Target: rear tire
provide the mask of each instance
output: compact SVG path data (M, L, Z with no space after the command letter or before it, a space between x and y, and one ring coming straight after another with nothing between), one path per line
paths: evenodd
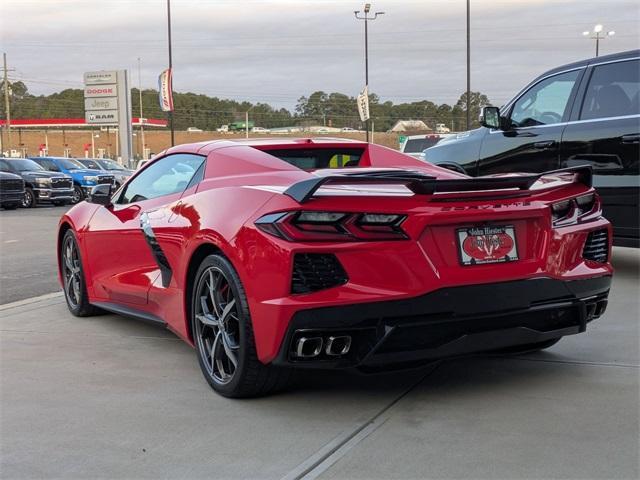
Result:
M95 315L102 311L89 303L87 292L83 267L79 249L75 234L72 229L66 231L61 244L60 259L60 269L63 282L63 288L67 305L70 312L74 315L80 317L85 317Z
M264 364L258 360L256 350L251 319L245 292L237 273L229 261L220 255L209 255L202 262L195 276L191 304L191 314L192 330L199 364L205 378L213 390L226 397L237 398L263 396L285 388L288 384L291 377L291 370Z

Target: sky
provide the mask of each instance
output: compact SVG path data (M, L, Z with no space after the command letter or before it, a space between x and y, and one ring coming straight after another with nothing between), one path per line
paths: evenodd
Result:
M173 50L174 90L269 104L292 109L300 96L319 90L357 95L364 85L364 24L354 18L354 10L362 10L363 2L339 0L171 0ZM0 0L0 49L7 54L10 78L24 81L32 94L47 94L67 88L81 88L83 71L129 68L134 86L138 85L138 57L141 63L140 82L143 88L157 88L157 75L168 66L166 0ZM529 81L549 68L595 55L595 42L581 35L599 22L616 34L600 43L601 54L640 48L640 1L630 0L471 0L471 90L484 92L494 105L501 105ZM369 27L369 90L395 103L423 100L454 104L466 87L465 0L380 0L372 2L372 11L385 11Z

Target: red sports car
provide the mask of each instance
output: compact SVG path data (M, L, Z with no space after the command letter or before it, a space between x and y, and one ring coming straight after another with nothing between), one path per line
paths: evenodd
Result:
M438 358L487 351L513 352L546 348L566 335L579 333L605 310L611 279L611 225L601 215L600 200L591 186L591 170L585 166L538 174L516 174L472 178L430 165L382 146L339 139L276 139L239 142L215 141L177 146L164 152L140 170L113 195L108 184L95 187L88 201L73 207L60 221L58 238L59 272L68 306L73 315L84 316L103 310L161 323L195 347L203 375L216 392L231 397L261 395L283 386L293 368L354 368L365 371L405 367Z

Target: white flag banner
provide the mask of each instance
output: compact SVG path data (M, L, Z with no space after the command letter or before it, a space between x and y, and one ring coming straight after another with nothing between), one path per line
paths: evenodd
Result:
M160 106L162 111L173 111L172 82L172 69L166 69L160 74L159 79L159 100Z
M368 86L365 86L362 92L358 95L357 100L358 109L361 121L365 121L370 118L369 111L368 88Z

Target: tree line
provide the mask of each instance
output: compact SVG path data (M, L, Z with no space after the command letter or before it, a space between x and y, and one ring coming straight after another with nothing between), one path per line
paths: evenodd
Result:
M245 120L245 112L249 112L249 118L257 126L272 128L300 125L323 125L340 128L345 127L359 129L364 128L357 112L355 97L337 92L328 93L321 91L316 91L307 96L300 97L293 111L283 108L277 108L262 102L255 103L226 99L188 92L184 93L174 92L174 120L176 129L195 127L205 130L214 130L222 125ZM440 123L455 131L466 130L466 93L462 94L454 105L438 104L428 100L423 100L407 103L382 102L376 93L369 94L371 116L377 131L387 131L399 120L422 120L431 128ZM24 82L10 82L11 118L80 118L84 116L83 89L67 89L48 95L32 95ZM160 110L157 89L142 89L142 116L146 118L166 118L166 113ZM479 92L471 92L470 108L472 128L478 127L479 108L491 104L487 96ZM132 92L133 117L140 116L140 97L138 89L134 88Z

